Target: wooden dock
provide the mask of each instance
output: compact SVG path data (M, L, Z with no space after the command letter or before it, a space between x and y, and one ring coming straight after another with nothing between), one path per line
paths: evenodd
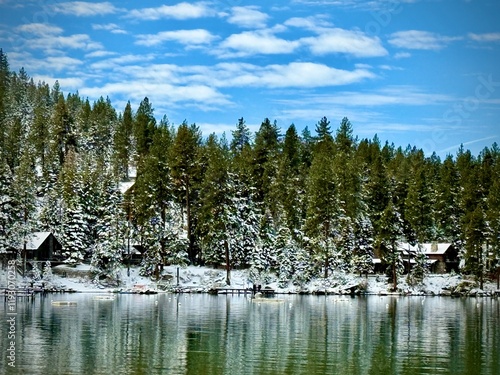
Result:
M243 294L244 295L248 294L253 295L255 291L251 288L237 288L221 287L219 288L211 289L208 293L213 294L219 295L218 294L226 295L230 294L231 295L239 295ZM259 291L262 295L267 296L274 295L275 293L274 289L264 288Z
M234 295L234 294L238 295L243 294L252 294L252 292L253 292L251 288L227 288L223 287L221 288L217 288L210 290L211 294L229 294Z

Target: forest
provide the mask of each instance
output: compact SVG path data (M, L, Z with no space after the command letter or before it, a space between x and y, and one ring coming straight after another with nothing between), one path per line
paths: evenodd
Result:
M203 135L197 125L184 122L174 127L164 115L159 121L147 96L134 108L130 102L122 109L116 110L108 97L92 102L76 93L64 94L57 82L51 87L44 82L34 82L24 69L14 72L10 70L7 55L0 50L0 252L21 248L27 236L34 231L51 231L63 245L62 257L68 263L90 262L97 275L114 278L125 259L130 245L144 249L140 272L156 277L164 264L189 264L248 268L256 276L273 270L282 282L302 283L318 276L328 276L332 271L365 273L373 271L373 257L380 258L392 275L402 274L401 258L396 243L403 241L413 244L435 241L452 243L459 250L460 272L482 278L498 273L500 265L500 150L496 143L475 155L463 148L442 160L435 154L428 156L415 146L397 147L374 136L370 139L357 139L350 120L344 117L334 126L326 117L311 120L311 127L299 133L293 123L282 130L276 121L264 118L258 131L252 134L243 118L237 119L230 136Z

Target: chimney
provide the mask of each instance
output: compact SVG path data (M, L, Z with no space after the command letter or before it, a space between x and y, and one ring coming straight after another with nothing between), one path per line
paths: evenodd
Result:
M438 250L438 246L437 242L432 242L431 245L431 252L437 252Z

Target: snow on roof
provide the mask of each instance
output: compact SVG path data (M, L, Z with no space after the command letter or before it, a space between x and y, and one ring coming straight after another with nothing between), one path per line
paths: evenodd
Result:
M34 232L27 238L26 249L29 250L37 250L42 244L51 234L51 232Z
M450 247L452 243L421 243L420 245L423 250L424 254L436 254L440 255L445 254ZM418 251L418 245L413 246L408 243L399 243L398 248L402 253L407 254L408 250L412 252Z
M129 181L125 182L120 182L119 187L120 192L123 194L125 194L135 183L135 181Z

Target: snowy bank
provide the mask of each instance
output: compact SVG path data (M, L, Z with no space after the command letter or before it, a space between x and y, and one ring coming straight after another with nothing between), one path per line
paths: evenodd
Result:
M30 279L18 277L19 288L30 287L54 291L97 292L135 292L140 293L157 292L205 293L221 288L252 289L252 284L248 270L232 270L230 274L230 285L226 284L226 270L194 266L181 267L173 266L165 266L159 281L139 275L139 267L122 268L119 275L120 283L116 285L112 285L105 282L98 282L94 279L89 265L81 264L73 267L65 265L54 267L49 280L45 279L34 282ZM384 275L369 275L368 277L337 272L326 279L322 278L316 278L303 285L280 285L277 278L272 274L267 275L257 282L264 288L272 289L277 294L372 294L382 295L390 293L390 285ZM451 274L438 275L432 274L427 276L421 284L413 286L407 284L405 276L401 277L398 286L397 294L410 295L469 296L493 296L497 293L496 282L485 282L483 291L474 280L459 275ZM2 270L0 283L3 289L7 279L5 271Z

